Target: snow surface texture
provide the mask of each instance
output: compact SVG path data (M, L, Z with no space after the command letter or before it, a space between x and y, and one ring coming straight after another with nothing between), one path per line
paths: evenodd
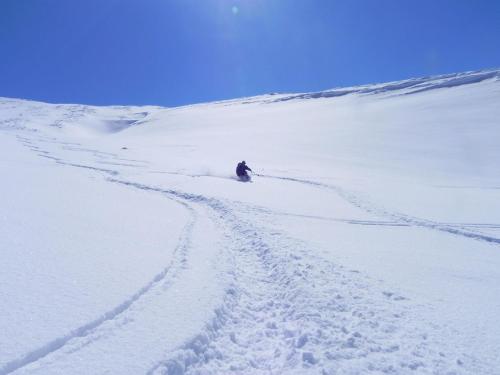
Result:
M489 70L303 94L278 94L174 108L59 105L0 98L0 164L2 169L0 229L2 272L0 279L0 374L499 374L500 364L500 173L500 71ZM244 158L255 172L251 183L240 182L233 176L236 163Z

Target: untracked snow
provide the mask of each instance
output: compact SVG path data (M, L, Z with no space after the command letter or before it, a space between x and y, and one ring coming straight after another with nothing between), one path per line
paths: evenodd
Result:
M277 94L173 108L61 105L0 98L0 165L3 177L0 186L0 374L499 374L500 365L500 147L500 71L490 70L299 94ZM244 183L234 178L234 167L243 159L254 171L252 182Z

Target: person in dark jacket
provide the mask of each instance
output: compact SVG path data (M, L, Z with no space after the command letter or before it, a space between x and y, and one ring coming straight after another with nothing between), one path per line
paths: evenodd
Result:
M248 174L247 175L247 171L252 171L251 168L250 168L247 166L245 161L243 161L237 164L236 173L239 178L243 180L247 180L250 178Z

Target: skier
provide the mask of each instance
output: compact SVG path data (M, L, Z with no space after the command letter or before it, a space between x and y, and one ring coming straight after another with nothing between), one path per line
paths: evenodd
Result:
M250 176L247 173L247 171L253 171L247 166L245 161L243 161L237 164L236 173L240 180L244 181L248 181L250 180Z

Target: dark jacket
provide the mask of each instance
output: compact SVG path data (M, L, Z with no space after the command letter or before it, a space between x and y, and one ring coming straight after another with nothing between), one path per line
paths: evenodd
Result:
M245 163L241 162L237 164L236 172L237 176L243 176L247 175L247 172L245 171L252 171Z

